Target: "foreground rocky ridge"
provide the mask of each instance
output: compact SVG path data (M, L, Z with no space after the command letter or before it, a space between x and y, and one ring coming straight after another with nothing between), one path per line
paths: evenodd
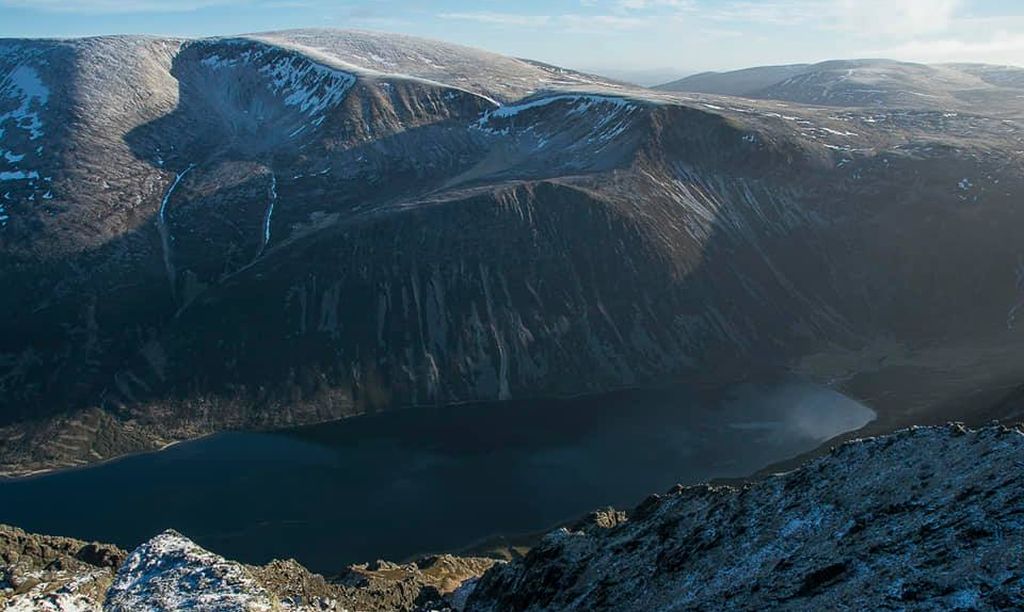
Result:
M111 610L174 610L188 603L192 609L399 610L442 609L470 610L909 609L1010 609L1024 604L1024 431L995 425L975 431L954 425L913 428L890 435L848 442L797 470L738 487L712 486L679 487L663 495L654 495L631 511L600 510L574 526L552 532L522 559L496 565L490 560L442 556L407 565L354 566L341 576L325 579L290 561L249 568L205 551L179 534L167 531L139 547L124 561L120 551L61 538L31 536L7 527L0 534L4 596L13 609L100 609ZM26 588L29 573L38 582ZM66 562L64 573L52 573Z
M113 612L203 610L210 612L280 610L308 611L335 610L446 610L455 602L464 602L465 594L455 593L460 586L484 573L496 562L491 559L440 555L405 564L383 562L351 566L331 579L312 573L293 560L275 560L263 566L249 566L233 562L204 549L171 529L138 546L130 555L111 546L57 537L33 535L12 527L0 526L0 609L22 611L50 610L63 612L97 610Z
M650 498L627 515L600 512L588 525L552 532L522 560L484 575L467 606L474 610L899 609L1019 609L1024 603L1024 434L1021 430L995 426L974 432L953 424L945 428L913 428L890 435L848 442L800 469L739 488L707 486L681 488Z
M95 608L102 600L113 579L115 572L128 556L126 552L112 545L85 542L71 538L29 534L17 528L0 525L0 608L27 612L35 610L86 610Z

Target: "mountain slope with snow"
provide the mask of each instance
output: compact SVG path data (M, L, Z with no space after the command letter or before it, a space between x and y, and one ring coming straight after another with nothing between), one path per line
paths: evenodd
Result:
M947 385L886 422L891 427L979 387L1002 388L1021 379L1019 207L1024 131L1002 104L967 112L920 106L826 106L630 88L545 65L421 39L349 31L296 31L191 40L115 37L54 41L0 40L0 197L4 218L0 236L0 472L13 474L91 462L229 428L267 428L317 422L402 406L585 393L675 379L797 370L821 381L853 380L864 397L879 393L872 372L902 368ZM1007 71L974 66L956 72L1007 90L1016 81ZM943 376L953 351L964 375Z
M253 38L295 48L313 55L340 62L372 75L406 75L466 90L503 102L513 101L539 91L561 88L600 87L619 89L622 85L611 80L533 61L508 57L474 48L417 37L379 32L352 30L305 29L255 34Z

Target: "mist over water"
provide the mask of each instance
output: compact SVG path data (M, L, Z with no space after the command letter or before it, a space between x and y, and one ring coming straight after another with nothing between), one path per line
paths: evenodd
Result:
M400 560L416 554L457 550L492 535L534 532L608 504L629 508L650 493L711 478L743 476L816 447L829 438L862 427L875 417L869 408L826 388L792 380L711 390L677 386L653 390L632 390L565 400L529 400L406 410L280 433L228 433L99 466L0 484L0 520L33 531L115 542L129 548L170 526L225 556L247 562L293 557L316 571L332 573L347 564L381 558Z

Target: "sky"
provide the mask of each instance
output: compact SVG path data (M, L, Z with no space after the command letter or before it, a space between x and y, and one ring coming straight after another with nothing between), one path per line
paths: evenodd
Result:
M1024 0L516 0L149 0L0 0L0 37L59 37L127 33L197 37L305 27L353 28L390 31L446 40L510 55L651 83L706 70L726 70L758 65L811 62L842 58L884 57L921 62L964 61L1024 65Z

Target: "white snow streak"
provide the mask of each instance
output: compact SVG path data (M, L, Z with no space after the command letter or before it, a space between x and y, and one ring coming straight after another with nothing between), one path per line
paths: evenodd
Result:
M481 126L492 118L506 118L515 116L524 111L548 105L555 102L566 100L573 102L584 102L573 110L571 114L576 114L588 111L592 105L607 104L630 109L636 105L628 99L612 96L564 94L536 99L522 103L503 106L487 112L478 122Z
M191 163L186 169L176 175L175 179L166 192L161 203L158 213L157 225L160 234L165 268L171 288L172 296L176 296L176 274L173 263L171 253L171 238L169 230L166 224L166 210L171 197L173 193L181 181L196 165Z
M261 255L269 243L271 236L271 225L274 208L278 197L276 184L276 175L271 173L271 182L269 194L269 201L264 215L262 241L257 257Z
M6 171L0 172L0 181L21 180L34 180L39 178L39 173L36 171L30 171L17 170L13 171Z

